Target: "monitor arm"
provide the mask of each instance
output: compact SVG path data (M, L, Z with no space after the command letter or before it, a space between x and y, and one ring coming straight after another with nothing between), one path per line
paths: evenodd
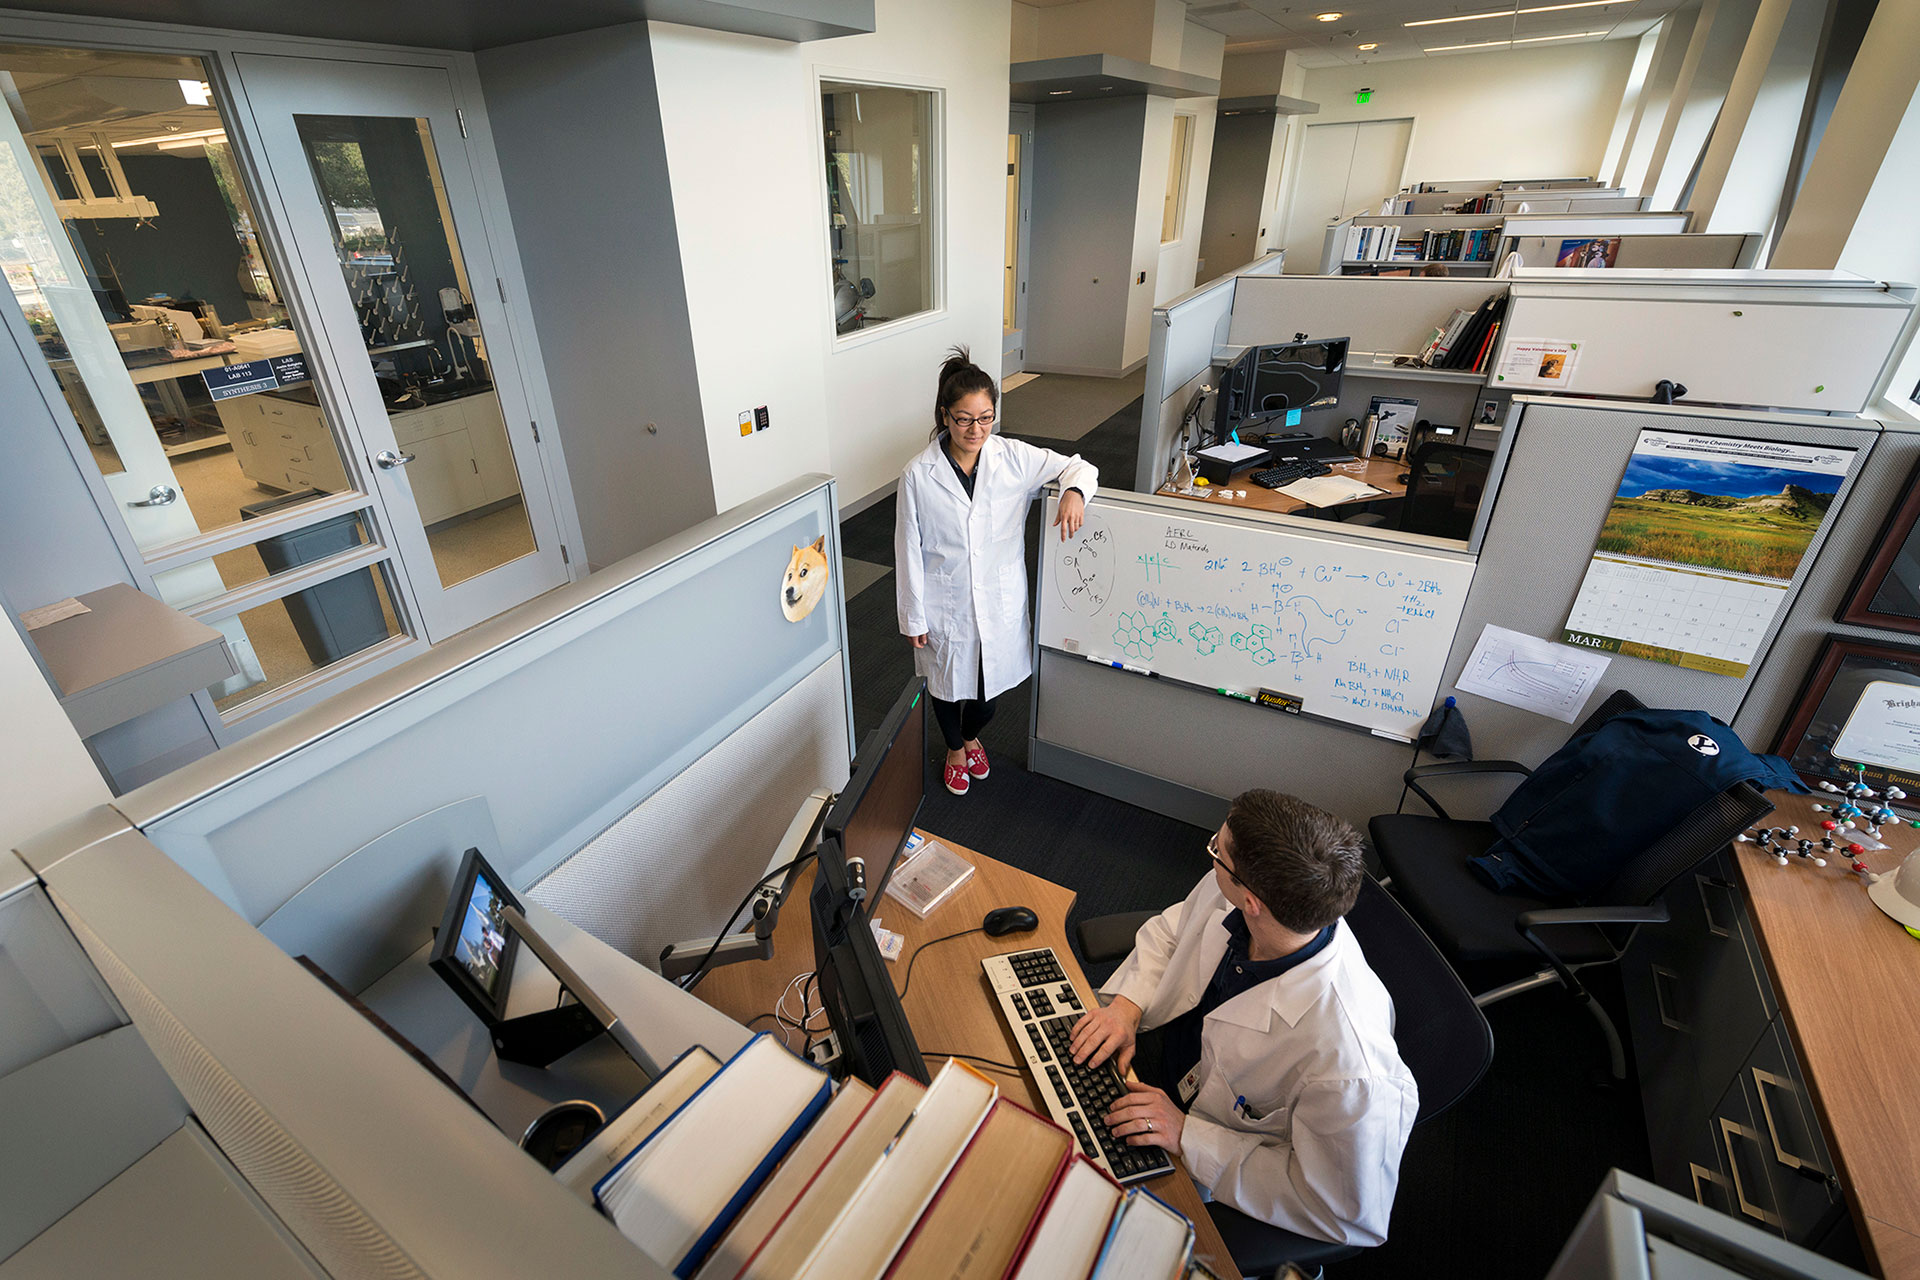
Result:
M739 961L770 958L773 950L773 935L782 905L790 893L805 859L817 850L822 824L836 794L823 788L814 790L802 803L783 837L779 840L750 902L751 928L717 939L709 937L673 943L662 950L659 961L661 975L675 981L698 970L710 952L707 969ZM772 879L784 867L785 875Z

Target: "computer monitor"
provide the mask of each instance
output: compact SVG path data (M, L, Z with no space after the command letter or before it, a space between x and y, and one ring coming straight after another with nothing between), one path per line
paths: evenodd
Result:
M521 903L475 847L465 851L428 963L488 1027L505 1019L513 965L520 946L520 938L507 922L507 909L521 910Z
M864 882L862 914L868 915L884 890L899 853L914 828L925 796L928 761L925 679L916 677L907 685L877 729L870 734L855 757L852 776L835 801L823 823L824 836L837 840L848 865L851 889Z
M853 774L824 821L816 878L810 901L818 991L842 1053L835 1072L854 1075L876 1087L895 1069L925 1083L930 1080L887 967L871 931L870 918L908 835L913 831L925 794L928 756L925 681L917 677L905 688L886 717L857 753Z
M1342 338L1308 340L1249 348L1224 374L1215 410L1215 434L1223 441L1235 430L1283 416L1290 411L1333 407L1338 401L1350 339Z

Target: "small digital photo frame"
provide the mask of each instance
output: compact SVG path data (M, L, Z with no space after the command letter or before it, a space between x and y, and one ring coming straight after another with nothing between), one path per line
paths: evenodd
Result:
M522 905L476 847L465 851L428 963L490 1028L506 1019L507 996L521 939L505 920L505 909L523 910Z

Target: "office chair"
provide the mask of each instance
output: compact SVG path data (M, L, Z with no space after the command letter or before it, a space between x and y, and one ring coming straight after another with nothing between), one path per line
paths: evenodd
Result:
M1511 760L1436 763L1407 770L1404 781L1437 816L1398 813L1376 816L1368 823L1371 838L1394 893L1472 987L1483 981L1499 982L1473 997L1480 1008L1557 980L1595 1018L1606 1040L1612 1079L1625 1080L1624 1050L1613 1021L1579 979L1581 970L1617 963L1640 924L1664 924L1670 916L1659 896L1676 877L1712 854L1773 809L1764 792L1748 783L1736 784L1700 806L1659 841L1629 858L1609 885L1584 906L1562 906L1522 894L1494 892L1470 871L1467 860L1484 853L1499 837L1491 822L1455 820L1423 785L1437 778L1486 773L1531 773L1527 767ZM1644 705L1627 690L1613 693L1572 735L1584 735L1618 714Z
M1395 1038L1400 1054L1419 1087L1418 1126L1446 1111L1480 1082L1492 1060L1494 1047L1490 1025L1444 957L1409 914L1369 875L1346 921L1369 964L1393 998L1396 1019ZM1206 1206L1243 1275L1270 1275L1290 1261L1305 1270L1358 1255L1363 1247L1317 1240L1261 1222L1221 1203ZM1131 949L1138 929L1157 912L1108 915L1083 921L1077 931L1083 961L1093 963L1122 959Z
M1464 540L1469 536L1477 509L1485 490L1493 456L1491 451L1448 442L1429 441L1417 447L1409 458L1406 494L1400 508L1399 531Z

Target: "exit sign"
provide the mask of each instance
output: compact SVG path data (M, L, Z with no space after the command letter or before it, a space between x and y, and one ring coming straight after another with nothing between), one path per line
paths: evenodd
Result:
M1356 104L1366 104L1370 102L1372 97L1372 91L1369 89L1356 91L1355 96L1355 100Z

